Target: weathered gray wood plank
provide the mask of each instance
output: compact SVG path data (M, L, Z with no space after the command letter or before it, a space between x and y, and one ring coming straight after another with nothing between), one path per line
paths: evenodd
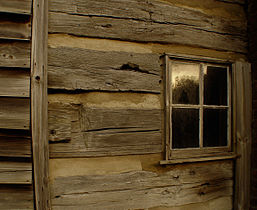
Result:
M30 101L29 99L15 98L0 98L0 128L9 129L21 129L26 130L30 129Z
M133 154L156 153L161 151L161 110L157 109L132 109L122 108L118 109L106 108L91 108L80 105L69 106L56 103L49 103L49 123L50 157L56 157L99 156Z
M0 185L0 209L3 210L9 209L16 210L29 210L27 209L33 210L33 187L31 186L27 186L7 185Z
M149 1L129 0L124 3L124 1L108 1L104 0L100 1L72 1L68 2L63 0L56 0L51 3L50 10L49 31L52 33L68 33L83 36L120 39L124 40L148 42L153 42L174 43L199 46L204 47L223 50L227 50L239 52L246 52L246 23L241 21L228 20L224 18L209 16L193 9L188 9L182 8L169 4L153 0Z
M31 130L32 136L33 170L34 192L34 201L36 210L46 210L51 209L49 186L48 178L49 180L49 171L48 167L49 157L48 130L48 108L47 85L47 72L48 66L47 62L48 36L48 0L34 0L33 3L32 34L31 53Z
M74 90L78 89L87 90L102 90L127 91L131 90L136 91L143 91L159 93L160 91L160 83L159 85L161 70L161 66L159 55L155 54L145 54L121 52L106 52L75 48L61 47L56 48L49 48L49 71L48 75L49 79L48 88Z
M12 0L4 1L6 0L1 0L0 3L0 12L16 13L23 14L31 14L32 0Z
M0 67L14 67L29 68L30 66L30 43L26 41L9 41L3 40L1 41L0 42Z
M10 135L2 135L1 133L0 140L0 156L3 157L31 157L31 138L29 137L18 136ZM11 132L15 132L17 131L13 131Z
M13 162L7 161L9 162L0 161L0 184L32 184L32 163L28 162Z
M8 69L0 68L0 96L4 96L21 97L29 97L30 95L30 74L29 70L18 69Z
M196 164L175 168L167 172L159 174L145 171L137 171L119 174L107 175L76 176L60 177L54 178L51 192L53 209L83 209L86 205L88 209L102 209L103 205L107 209L145 209L157 206L172 206L183 205L191 203L197 203L224 196L231 196L233 192L233 173L232 162L216 162L196 165Z
M31 21L29 16L26 16L24 17L20 15L14 15L0 14L0 38L15 39L20 39L29 40L31 35Z

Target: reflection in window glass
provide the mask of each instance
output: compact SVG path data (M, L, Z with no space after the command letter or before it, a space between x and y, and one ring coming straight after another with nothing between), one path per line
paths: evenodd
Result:
M173 104L199 104L199 72L200 66L197 64L174 63L174 65L172 65L172 100Z
M204 73L204 104L209 105L227 105L227 70L226 68L218 67L208 66Z
M172 111L172 148L192 148L199 147L199 110L197 109L185 109L173 108Z
M228 111L225 109L204 109L204 120L203 124L204 126L203 131L204 137L204 141L203 143L204 147L227 146L227 117Z

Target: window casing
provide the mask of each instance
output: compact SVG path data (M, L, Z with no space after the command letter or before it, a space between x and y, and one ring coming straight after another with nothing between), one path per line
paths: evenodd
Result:
M232 102L232 84L231 80L232 74L231 63L217 60L203 58L190 58L183 56L170 56L166 55L165 88L165 121L166 153L166 160L173 160L191 158L201 158L223 156L232 154Z

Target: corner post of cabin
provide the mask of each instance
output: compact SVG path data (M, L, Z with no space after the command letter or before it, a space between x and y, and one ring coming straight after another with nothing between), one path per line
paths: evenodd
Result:
M49 172L48 171L49 154L48 137L48 112L47 89L47 52L48 30L48 0L33 0L33 6L32 10L33 14L32 24L31 69L31 119L32 141L33 163L34 192L35 210L45 210L50 209L50 197L48 185Z

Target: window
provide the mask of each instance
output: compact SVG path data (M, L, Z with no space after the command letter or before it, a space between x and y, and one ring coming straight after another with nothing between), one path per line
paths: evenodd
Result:
M199 158L205 159L209 157L219 158L230 157L232 153L231 143L232 135L232 108L231 103L232 99L231 74L231 63L209 59L190 58L182 56L166 56L165 87L165 110L166 160L174 160L178 162L181 159L186 159L190 158L193 160Z

